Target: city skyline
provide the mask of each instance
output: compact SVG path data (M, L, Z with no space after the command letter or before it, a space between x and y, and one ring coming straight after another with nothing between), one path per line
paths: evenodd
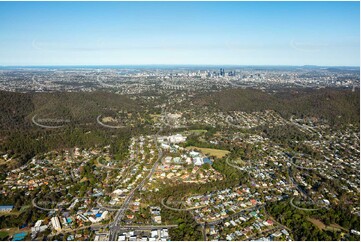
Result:
M7 34L0 36L0 66L59 66L128 65L132 66L147 65L205 65L266 66L300 66L307 65L330 66L360 66L359 2L204 2L52 2L1 2L0 5L5 12L0 17L0 31Z

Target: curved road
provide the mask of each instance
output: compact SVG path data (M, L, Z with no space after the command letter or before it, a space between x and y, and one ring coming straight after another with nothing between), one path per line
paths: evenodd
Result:
M44 211L58 211L58 209L51 209L45 208L38 206L35 202L35 197L32 201L33 208L34 207Z
M227 157L226 160L226 164L232 167L242 171L246 171L244 170L240 167L236 165L230 163L229 161L229 157Z
M97 123L104 127L109 128L117 129L119 128L123 128L126 126L117 125L119 126L114 126L105 124L100 121L100 119L101 115L100 114L97 118Z
M32 122L36 125L40 127L45 128L53 129L60 128L64 127L64 125L57 126L53 126L43 125L35 121L35 117L38 115L34 115L32 118Z
M230 166L243 172L246 172L248 176L248 177L252 182L253 183L254 183L254 179L252 176L251 178L250 171L246 170L246 169L244 170L240 167L234 164L231 164L229 161L229 157L227 157L226 160L226 164ZM249 163L251 161L243 161ZM244 160L240 160L242 161Z
M295 205L294 205L293 201L294 199L293 197L290 201L290 205L295 208L300 210L307 211L316 211L321 209L325 207L312 209L303 208L299 207Z

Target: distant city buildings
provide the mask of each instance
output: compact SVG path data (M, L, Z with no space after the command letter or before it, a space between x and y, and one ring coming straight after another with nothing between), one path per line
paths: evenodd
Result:
M196 67L182 68L174 67L174 69L163 68L151 68L147 69L134 67L133 69L112 69L104 67L103 69L81 68L72 70L70 69L46 69L28 68L12 69L0 71L0 90L29 92L64 91L74 92L75 91L82 91L89 92L100 89L106 89L123 94L137 94L152 91L161 92L169 90L205 91L233 87L238 87L245 88L249 87L256 88L277 88L308 87L313 88L336 87L349 88L351 91L360 86L360 77L358 68L339 68L281 67L224 67L218 68L204 67L194 68Z

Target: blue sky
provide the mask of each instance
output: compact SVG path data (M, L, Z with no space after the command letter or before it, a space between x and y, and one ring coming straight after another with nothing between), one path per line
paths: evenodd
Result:
M327 65L360 66L360 2L0 2L0 65L122 65L161 64L266 65Z

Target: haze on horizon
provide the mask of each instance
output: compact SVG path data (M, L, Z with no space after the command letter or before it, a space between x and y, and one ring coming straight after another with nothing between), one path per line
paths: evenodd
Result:
M159 64L174 65L295 65L344 66L360 66L360 2L0 2L1 13L0 19L0 65L155 65Z

